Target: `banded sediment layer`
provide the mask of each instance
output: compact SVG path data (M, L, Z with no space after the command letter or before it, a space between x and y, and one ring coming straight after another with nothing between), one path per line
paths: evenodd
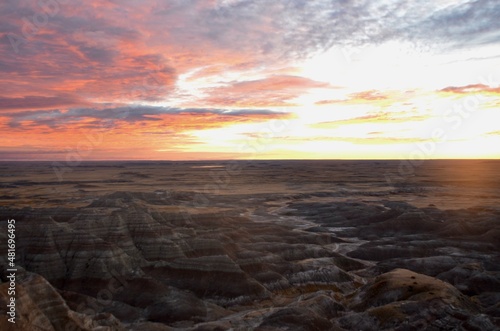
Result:
M225 330L443 330L497 330L500 326L500 211L497 205L476 205L453 209L439 198L442 186L417 181L397 186L381 182L377 177L357 181L354 187L329 176L325 163L311 164L303 174L295 163L255 162L217 192L199 194L200 182L213 180L206 170L178 165L128 163L125 175L123 167L87 165L75 169L68 179L54 184L63 195L34 193L49 182L46 178L21 181L15 177L5 184L0 195L17 197L16 201L2 200L0 226L5 227L7 219L16 219L16 262L19 267L17 282L17 319L20 330ZM255 177L266 178L272 173L282 176L283 171L292 171L287 180L279 178L263 187L252 181ZM0 312L5 315L7 282L3 271L0 295ZM162 188L158 183L167 178L176 178L176 173L185 173L187 178ZM110 186L109 179L118 178L124 181ZM488 199L497 200L496 191L489 191ZM31 168L17 169L19 178ZM7 242L6 233L1 231L1 242ZM2 318L0 329L10 326ZM345 168L344 178L352 176ZM332 171L340 171L331 164Z

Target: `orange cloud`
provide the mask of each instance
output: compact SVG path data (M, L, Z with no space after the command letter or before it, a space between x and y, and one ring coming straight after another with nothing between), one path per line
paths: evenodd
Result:
M345 125L350 125L372 123L400 123L418 121L423 121L429 118L421 115L401 116L396 116L390 113L380 113L378 114L372 114L355 118L342 120L323 122L311 124L310 127L317 128L332 128L339 127Z
M0 118L0 130L8 133L0 144L0 154L3 159L62 159L68 154L79 155L82 159L93 158L140 158L164 158L167 153L169 158L196 158L182 154L191 146L205 143L189 133L193 131L220 128L234 124L264 122L272 119L289 118L293 114L253 110L244 110L228 111L204 109L167 110L176 112L164 113L166 109L150 107L144 109L138 108L135 113L123 114L124 109L82 110L69 110L65 112L44 111L16 112ZM229 157L229 154L206 154L208 159L210 155L214 158Z
M388 100L389 96L379 91L373 90L369 90L367 91L363 91L349 94L348 98L344 99L321 100L315 103L317 105L342 104L351 104L371 102L375 101Z
M440 92L452 93L457 94L474 94L481 93L496 94L500 94L500 87L496 87L496 88L488 86L489 85L479 84L470 84L472 85L460 86L458 87L452 86L441 89Z
M290 106L294 105L291 100L307 92L308 90L316 88L329 88L329 83L320 82L309 79L303 77L286 75L276 75L264 79L248 81L238 82L231 85L208 90L211 96L199 101L200 103L214 106L253 107L277 107Z
M369 101L378 100L384 100L388 98L387 96L378 91L372 90L368 90L370 91L364 91L356 93L351 94L350 96L352 99L359 100Z
M180 1L80 1L68 5L59 0L57 13L47 16L47 22L30 33L25 22L43 14L42 1L12 1L0 5L2 20L0 36L5 42L0 44L0 127L3 132L0 139L0 151L24 157L59 157L67 149L86 141L88 134L104 134L102 141L92 149L97 157L147 158L157 155L154 151L160 150L177 157L188 148L201 143L191 131L228 127L235 124L261 122L277 118L290 118L292 114L271 112L262 108L294 106L295 98L311 93L300 102L309 103L310 98L335 98L322 93L334 87L329 84L298 76L307 72L301 69L302 60L342 44L363 45L366 35L354 33L350 27L357 26L362 33L365 23L380 19L376 14L349 2L338 8L333 8L329 0L313 1L226 1L204 0ZM369 90L348 94L346 100L321 100L316 105L355 104L357 109L378 107L388 109L387 105L417 107L423 112L431 95L416 101L404 92ZM374 114L347 120L317 123L311 127L325 128L362 123L398 123L427 119L414 114ZM436 92L453 94L478 93L500 94L500 89L480 84L457 87L451 86ZM399 40L398 31L407 31L391 21L390 27L397 27L395 35L388 30L370 37L370 43L382 44L393 36ZM427 31L440 31L434 26L414 24L416 28L408 32L414 36L432 37ZM485 11L487 26L494 27L494 11ZM456 41L463 46L464 40L461 25ZM333 82L336 76L312 75ZM458 18L463 19L462 6L451 6L459 10ZM470 45L481 39L466 38ZM384 135L373 133L368 136L374 139ZM156 105L184 106L175 109ZM13 35L19 43L12 45ZM199 157L212 157L200 152Z
M253 114L249 112L249 113L243 115L217 114L207 112L197 114L187 113L173 114L157 115L154 117L160 119L160 121L153 124L148 124L148 130L152 128L171 128L176 132L220 128L226 126L237 124L259 122L275 119L286 119L291 117L294 115L287 113Z

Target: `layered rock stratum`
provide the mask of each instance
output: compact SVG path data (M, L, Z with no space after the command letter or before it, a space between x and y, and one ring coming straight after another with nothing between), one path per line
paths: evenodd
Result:
M239 164L239 173L230 173L228 163L219 163L217 171L204 169L197 163L108 163L86 164L73 168L62 181L50 181L51 169L49 164L38 164L39 175L33 176L33 164L12 166L4 164L2 169L13 174L2 184L0 196L16 198L0 200L0 227L6 230L6 219L16 219L17 309L16 330L385 330L499 330L500 323L500 208L491 201L500 201L499 186L484 184L484 197L466 204L481 186L474 182L451 184L438 177L440 167L426 167L425 181L418 177L397 185L385 182L378 176L361 176L363 172L387 164L265 162ZM0 330L10 330L12 326L5 317L7 301L6 254L2 254L0 292ZM471 189L471 193L459 195L456 186ZM7 241L6 231L1 230L1 245ZM205 190L208 183L218 189Z

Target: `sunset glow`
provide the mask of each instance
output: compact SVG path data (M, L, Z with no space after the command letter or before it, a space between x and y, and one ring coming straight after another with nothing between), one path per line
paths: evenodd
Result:
M372 1L349 2L332 0L302 1L226 0L112 1L8 1L1 2L2 23L0 30L0 152L1 160L67 160L142 159L174 160L213 159L404 159L416 156L423 158L500 158L500 2L492 0L463 1Z

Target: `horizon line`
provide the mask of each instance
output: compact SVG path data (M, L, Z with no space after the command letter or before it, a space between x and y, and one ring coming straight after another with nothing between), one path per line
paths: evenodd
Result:
M81 163L98 162L218 162L239 161L243 162L256 161L407 161L411 162L440 161L500 161L500 157L496 158L438 158L420 159L398 158L379 159L373 158L359 159L345 158L347 159L339 158L313 158L309 159L305 158L295 159L223 159L178 159L174 160L162 159L93 159L78 161L78 164L71 164L75 161L70 161L57 159L51 160L0 160L0 163L9 162L36 162L51 163L49 162L67 164L67 166L76 167Z

